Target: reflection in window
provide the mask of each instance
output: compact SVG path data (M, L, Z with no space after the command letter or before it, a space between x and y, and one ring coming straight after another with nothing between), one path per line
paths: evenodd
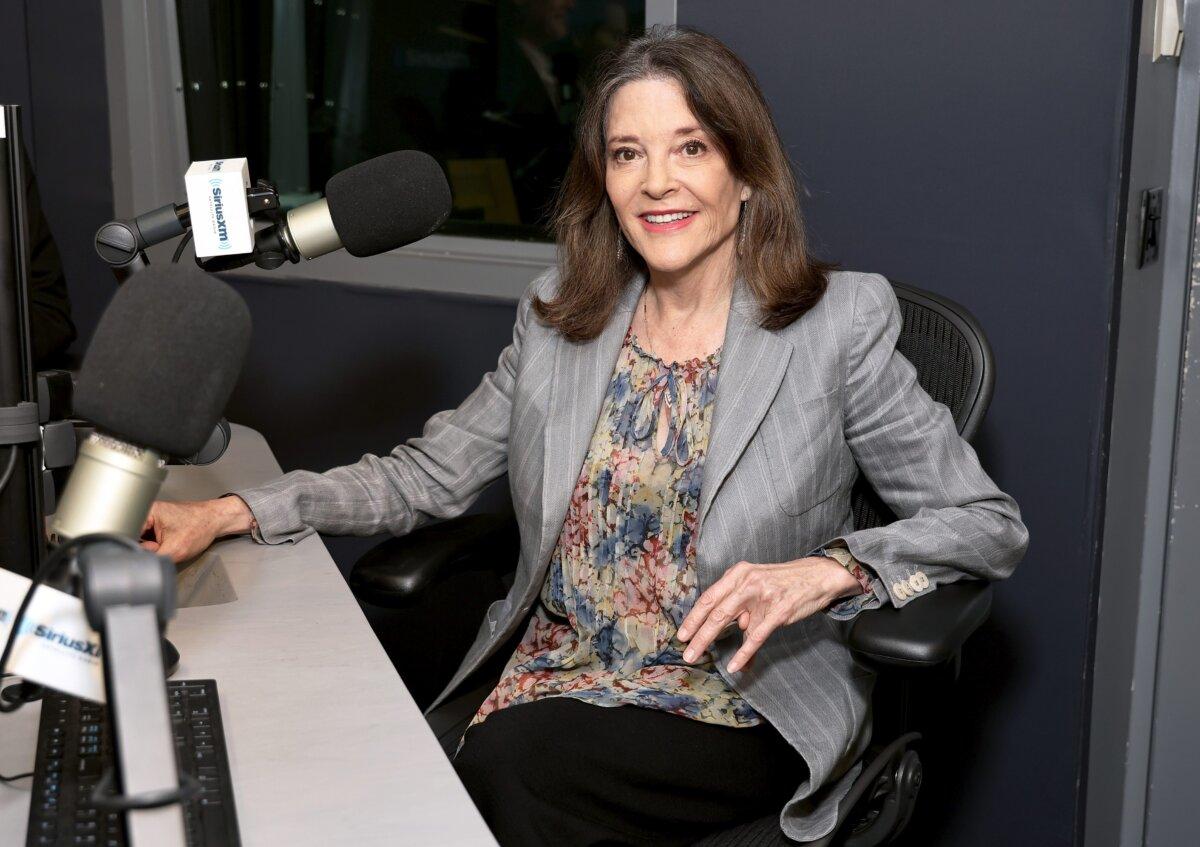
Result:
M266 177L276 184L288 207L316 198L330 175L356 163L396 149L418 148L436 157L445 169L455 197L454 213L442 232L506 238L546 239L545 214L569 158L581 87L596 58L644 28L644 0L293 0L177 0L190 157L199 160L244 155L250 159L252 178Z

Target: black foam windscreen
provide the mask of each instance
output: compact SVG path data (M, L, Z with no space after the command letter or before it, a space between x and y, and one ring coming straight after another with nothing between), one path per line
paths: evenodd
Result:
M414 149L386 154L351 167L331 177L324 188L332 222L345 249L356 257L372 256L395 249L428 236L438 229L450 214L452 203L450 190L442 169L432 157Z
M173 265L152 266L130 277L117 292L102 315L83 360L75 391L75 413L94 422L98 429L124 441L174 456L188 456L202 449L218 421L237 380L250 339L251 325L249 310L241 296L223 282L193 267Z

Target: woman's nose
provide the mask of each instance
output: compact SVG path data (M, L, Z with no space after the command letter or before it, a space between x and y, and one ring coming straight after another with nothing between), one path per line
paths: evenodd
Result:
M657 198L667 194L674 186L675 181L668 157L650 157L648 160L643 189L648 195Z

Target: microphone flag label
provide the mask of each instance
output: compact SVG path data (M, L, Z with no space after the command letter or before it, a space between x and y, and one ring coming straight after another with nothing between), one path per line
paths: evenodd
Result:
M27 609L16 638L6 671L32 682L95 702L104 702L105 696L100 637L88 624L81 599L42 584L37 590ZM31 583L26 577L0 568L0 645L6 642L18 609Z
M193 162L184 175L192 231L197 257L204 258L220 255L246 254L253 251L253 225L249 214L246 192L250 185L248 160L242 157Z

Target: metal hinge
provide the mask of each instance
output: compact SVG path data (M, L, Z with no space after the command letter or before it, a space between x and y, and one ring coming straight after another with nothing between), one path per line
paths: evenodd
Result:
M1181 26L1182 15L1178 4L1180 0L1156 0L1154 35L1152 54L1152 61L1157 62L1164 58L1178 58L1181 54L1184 36Z

